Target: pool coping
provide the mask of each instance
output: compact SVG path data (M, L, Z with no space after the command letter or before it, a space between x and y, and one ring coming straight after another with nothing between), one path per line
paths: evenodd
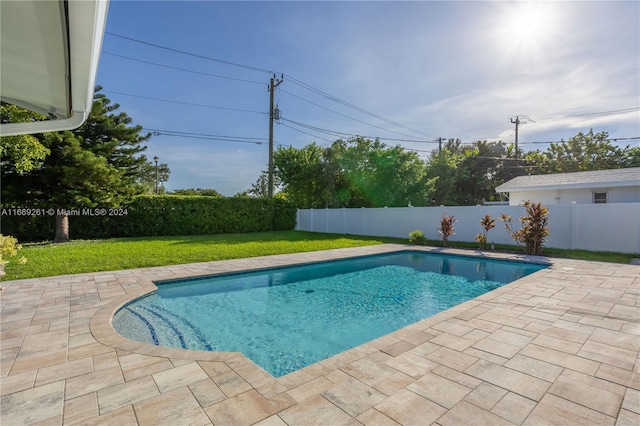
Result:
M407 251L412 251L430 254L447 255L453 255L471 258L481 258L489 260L498 260L537 264L548 266L553 265L546 257L517 254L501 254L490 252L438 248L412 245L388 244L379 247L384 247L383 251L361 254L352 249L346 257L344 252L336 251L327 251L327 257L321 260L305 260L288 263L280 263L276 266L259 266L247 269L246 266L238 265L236 269L210 274L204 274L177 276L169 279L160 279L139 282L144 286L141 291L132 293L122 298L114 300L99 310L91 320L90 329L94 337L99 342L120 349L146 355L155 356L163 355L198 361L224 361L230 357L241 357L264 371L261 367L241 352L204 351L154 345L149 343L133 340L120 335L114 328L112 324L114 316L120 309L133 302L154 293L158 288L156 283L168 283L172 281L205 279L211 277L252 272L257 272L281 268L322 263L340 260L350 259ZM437 315L445 313L448 309L417 322L411 325L419 324ZM473 298L449 309L453 309L477 299ZM308 367L313 367L315 363L291 373L303 370ZM504 286L484 294L493 293ZM266 371L273 379L277 379ZM362 344L351 348L356 349ZM374 339L364 344L378 340Z
M640 266L390 244L374 246L130 270L114 271L2 282L5 288L0 292L2 357L0 363L3 424L31 424L41 422L56 424L116 423L121 424L174 424L178 423L286 425L305 424L617 424L640 423ZM109 323L117 307L154 289L153 281L354 257L409 249L467 256L549 262L551 266L416 323L276 379L239 353L194 351L154 346L120 337Z

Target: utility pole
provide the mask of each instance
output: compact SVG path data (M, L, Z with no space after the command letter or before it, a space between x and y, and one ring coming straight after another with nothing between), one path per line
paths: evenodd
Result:
M514 157L517 161L519 155L518 152L518 133L519 125L521 124L525 124L528 122L534 122L531 118L525 115L518 115L516 116L511 118L510 121L511 123L515 124L515 150ZM525 121L521 121L522 118Z
M516 160L518 159L518 129L520 122L520 116L515 116L510 119L511 123L515 124L515 151L514 155Z
M274 112L274 97L275 89L283 82L283 77L282 73L280 79L276 79L275 73L270 82L268 89L270 94L269 128L269 147L268 170L268 199L273 197L274 184L273 179L274 172L273 149L273 134Z
M438 140L438 145L439 143L438 149L438 153L441 153L442 145L443 138L441 137L439 137Z
M158 156L154 156L155 168L155 193L157 196L159 192L158 189L158 176L159 178L158 169L158 164L159 158Z

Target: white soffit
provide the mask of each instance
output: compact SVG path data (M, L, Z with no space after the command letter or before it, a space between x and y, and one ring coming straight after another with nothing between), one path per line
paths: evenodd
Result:
M50 120L40 122L0 124L0 136L35 133L73 129L81 125L90 112L98 64L106 22L109 0L26 0L14 1L1 0L0 8L0 100L50 116Z

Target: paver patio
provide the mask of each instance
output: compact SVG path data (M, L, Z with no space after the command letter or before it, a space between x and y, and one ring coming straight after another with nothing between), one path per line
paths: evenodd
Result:
M639 425L640 417L640 266L553 259L550 267L412 325L275 380L240 353L204 352L158 347L125 339L112 330L109 320L120 305L155 288L152 281L334 259L406 249L403 245L383 245L299 254L2 282L0 360L1 397L0 422L3 426L32 424L201 425L359 425L452 425L456 424L491 425ZM521 256L486 254L494 258L521 258ZM453 249L446 253L465 253Z

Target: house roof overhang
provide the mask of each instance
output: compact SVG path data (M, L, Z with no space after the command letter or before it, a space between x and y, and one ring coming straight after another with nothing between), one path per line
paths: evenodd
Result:
M568 190L577 189L601 189L619 187L640 187L640 167L630 168L614 169L564 173L522 176L516 177L496 187L496 192L500 193L511 192L538 191Z
M47 115L49 120L33 122L0 124L0 136L35 133L73 129L81 125L91 110L95 82L108 11L109 0L52 0L48 1L28 0L13 1L1 0L0 5L0 99L5 102Z
M505 192L538 191L564 190L577 189L603 189L617 187L640 187L640 181L636 182L624 181L619 181L617 182L613 181L611 182L587 183L564 184L542 185L507 185L503 184L495 188L497 193Z

